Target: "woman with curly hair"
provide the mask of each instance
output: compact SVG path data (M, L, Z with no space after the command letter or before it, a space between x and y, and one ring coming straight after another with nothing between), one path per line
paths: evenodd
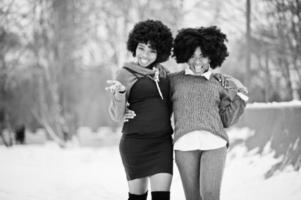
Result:
M171 105L169 96L170 90L169 80L167 77L167 71L160 63L165 61L169 58L171 51L173 39L170 29L160 21L150 20L146 20L136 24L129 35L127 43L127 49L132 53L135 58L135 62L129 62L124 64L122 69L119 70L115 79L107 82L111 85L105 89L112 92L112 101L109 109L111 117L117 121L126 119L122 129L123 134L120 143L119 148L129 187L129 200L147 200L148 180L150 180L152 200L170 200L170 188L173 171L173 148L171 136L173 132L170 119L171 111Z
M216 26L211 27L189 28L183 29L179 31L175 39L173 52L177 63L186 63L188 67L184 70L170 75L171 91L171 98L173 105L175 127L174 140L175 158L180 174L186 198L186 200L219 200L221 184L229 140L226 132L224 128L229 126L236 122L238 118L243 112L246 104L244 100L246 96L242 94L247 92L245 88L238 80L230 77L226 77L228 84L226 88L221 85L219 81L212 77L212 70L221 66L228 54L226 44L226 35L220 31Z

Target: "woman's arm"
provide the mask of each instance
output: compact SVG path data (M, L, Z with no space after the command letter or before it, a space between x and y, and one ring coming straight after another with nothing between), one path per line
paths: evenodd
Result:
M109 113L111 118L115 121L120 121L124 119L124 115L126 111L126 95L124 91L124 93L116 92L116 93L112 95L111 101L109 107Z
M221 96L220 107L219 105L220 112L220 116L223 124L225 128L227 128L236 123L241 115L242 115L246 106L246 102L248 101L248 97L245 94L247 93L247 89L240 82L240 81L232 77L227 77L227 81L228 83L227 87L223 89L223 93Z
M225 95L221 100L219 109L220 115L224 128L227 128L231 126L237 122L239 118L243 113L246 106L246 101L242 99L239 95L235 95L232 101L228 96Z
M113 121L120 121L124 119L124 116L126 112L126 106L127 102L126 93L127 92L126 90L124 74L121 70L117 72L116 80L108 80L107 83L110 84L107 88L105 89L111 93L111 101L109 107L109 114Z

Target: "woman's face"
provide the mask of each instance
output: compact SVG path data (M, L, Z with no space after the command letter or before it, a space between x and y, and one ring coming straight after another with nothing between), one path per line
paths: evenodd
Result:
M148 43L149 44L142 43L138 43L138 44L136 48L135 56L139 65L143 67L147 67L156 61L157 57L157 51L151 48L150 44Z
M210 59L208 57L204 57L202 54L201 49L200 47L197 47L194 52L194 53L190 59L188 60L187 64L188 64L190 69L196 74L202 74L208 70L210 65Z

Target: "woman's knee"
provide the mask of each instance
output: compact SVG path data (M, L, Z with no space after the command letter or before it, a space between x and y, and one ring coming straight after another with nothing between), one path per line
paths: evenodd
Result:
M147 191L148 184L147 183L147 178L138 178L140 179L136 179L128 181L129 191L129 193L133 194L142 195L140 194L145 194Z

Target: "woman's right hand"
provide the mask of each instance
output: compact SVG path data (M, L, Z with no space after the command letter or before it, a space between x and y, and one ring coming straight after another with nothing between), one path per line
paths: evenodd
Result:
M125 87L123 84L116 80L107 80L107 82L109 85L109 86L105 88L105 90L111 92L113 95L117 93L124 93L126 88Z

